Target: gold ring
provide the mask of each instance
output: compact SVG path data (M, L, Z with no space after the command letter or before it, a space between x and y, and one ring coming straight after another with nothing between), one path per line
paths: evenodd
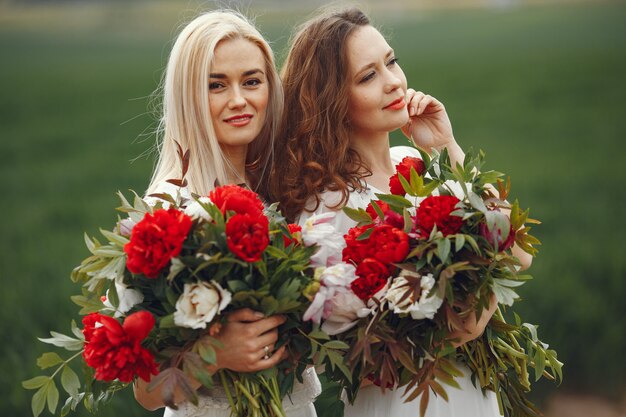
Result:
M266 360L270 358L270 352L269 345L268 347L267 345L263 347L264 353L263 359Z

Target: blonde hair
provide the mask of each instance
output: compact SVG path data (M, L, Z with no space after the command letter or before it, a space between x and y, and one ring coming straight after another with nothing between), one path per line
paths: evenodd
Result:
M232 39L246 39L258 46L263 53L269 89L269 98L265 121L260 133L248 147L246 166L248 176L256 185L263 180L266 165L272 151L275 131L280 121L283 105L283 95L279 76L275 68L273 53L269 45L250 21L238 12L228 10L208 12L197 17L184 27L178 36L171 51L161 86L162 96L162 112L157 133L157 143L158 159L146 194L157 192L166 180L181 177L181 165L177 153L176 141L185 150L190 150L190 162L186 177L190 191L206 196L218 184L227 184L229 163L218 142L211 117L209 104L208 81L215 50L220 41Z

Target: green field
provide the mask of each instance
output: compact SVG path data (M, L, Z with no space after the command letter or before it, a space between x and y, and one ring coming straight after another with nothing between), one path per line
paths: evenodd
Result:
M626 211L624 154L626 133L626 3L603 2L596 5L589 4L436 12L372 13L375 21L389 37L411 86L434 95L446 104L460 145L485 149L489 167L512 175L513 195L544 223L535 230L544 244L530 272L537 278L523 289L524 301L517 306L527 320L541 325L542 338L556 348L566 365L562 390L605 393L616 398L626 394L626 325L626 255L624 216ZM155 119L150 113L149 98L159 81L174 30L181 18L194 12L143 10L138 6L123 9L120 2L115 8L69 10L0 10L0 176L4 190L0 226L0 335L4 343L0 355L0 416L29 416L31 392L24 391L19 382L38 374L34 360L48 348L35 337L46 337L49 330L66 332L77 309L68 298L80 290L69 281L70 270L87 254L82 237L84 231L94 236L100 227L111 227L115 220L116 190L134 189L141 193L145 189L153 163L152 157L140 157L154 142ZM300 17L268 12L257 21L282 56L291 26ZM127 396L118 398L101 416L162 415L146 413ZM554 392L553 386L541 384L536 397L540 400Z

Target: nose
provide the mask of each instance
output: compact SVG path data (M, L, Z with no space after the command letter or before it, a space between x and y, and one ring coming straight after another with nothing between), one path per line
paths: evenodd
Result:
M386 93L390 93L394 91L402 86L402 81L400 77L392 71L390 69L386 69L386 76L385 91Z
M228 104L229 109L237 109L242 108L246 106L246 100L243 96L241 91L238 87L234 87L231 91L232 91L231 95L229 99Z

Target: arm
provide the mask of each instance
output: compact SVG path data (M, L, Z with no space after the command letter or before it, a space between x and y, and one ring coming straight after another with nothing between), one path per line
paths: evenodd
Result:
M402 129L403 133L412 140L415 145L427 150L447 148L451 163L455 166L457 162L462 164L465 158L464 152L455 140L451 124L444 105L432 96L411 89L407 90L407 104L410 120ZM475 314L469 315L465 321L465 332L459 331L453 332L451 338L459 338L457 347L480 336L497 308L497 300L492 296L489 307L481 316L480 320L476 320ZM514 245L511 252L521 263L521 270L527 269L532 264L532 256ZM490 186L491 191L497 196L499 192ZM502 210L505 214L509 215L509 210Z
M278 364L283 358L285 345L274 352L274 345L278 338L277 327L286 321L283 316L274 316L265 318L262 314L249 309L241 309L229 314L227 322L214 337L223 344L223 349L216 349L216 365L206 366L209 373L213 374L222 369L228 369L239 372L254 372L270 368ZM157 386L154 390L148 391L148 383L138 378L134 385L134 393L136 401L145 408L152 411L165 406L162 397L161 386ZM181 389L177 387L174 393L174 403L185 401L185 396ZM191 378L191 386L195 391L203 385L194 378ZM265 345L273 353L269 358L265 358L266 353Z

